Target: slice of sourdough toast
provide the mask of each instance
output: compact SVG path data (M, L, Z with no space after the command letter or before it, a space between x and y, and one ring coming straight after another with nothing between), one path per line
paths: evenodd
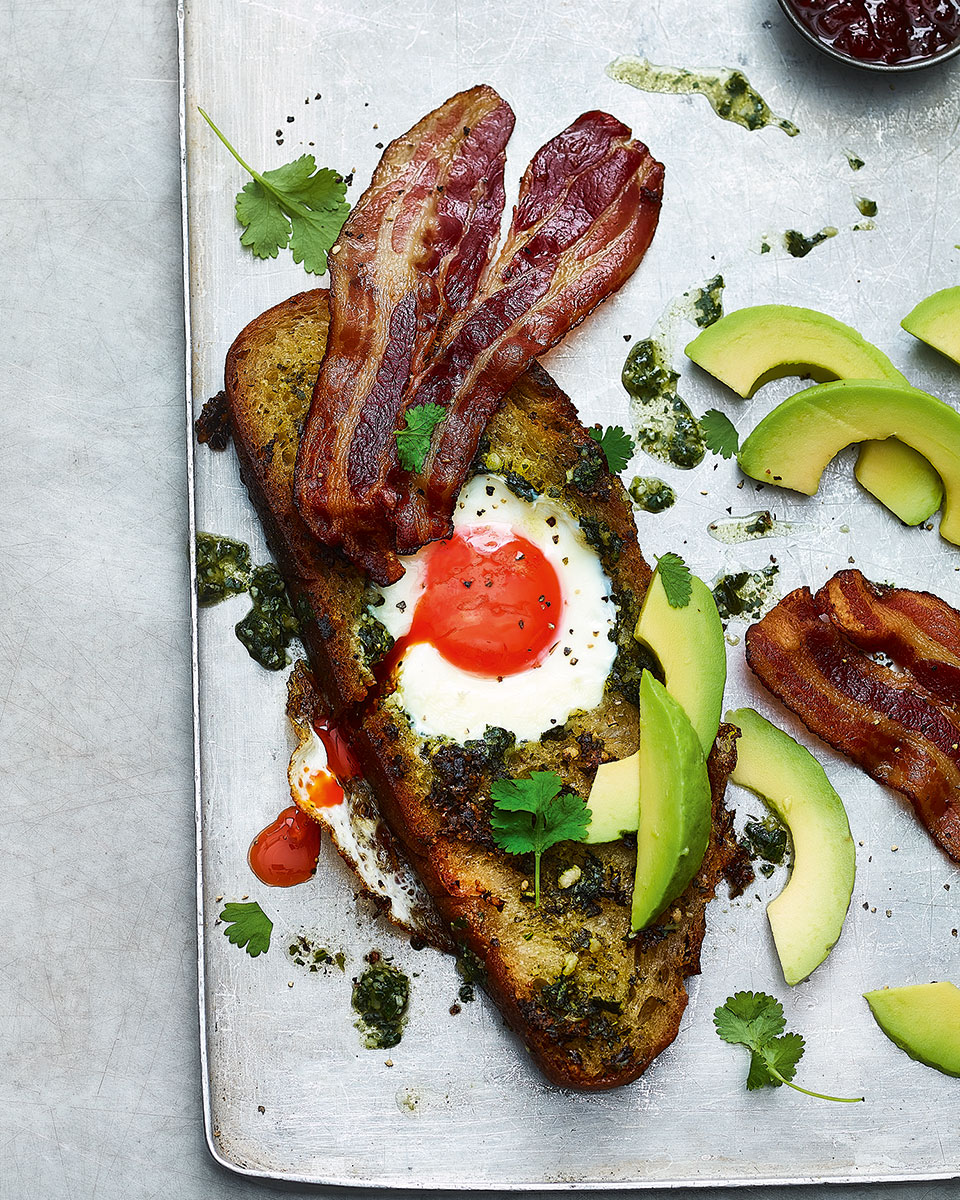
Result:
M375 669L391 641L370 610L378 595L352 566L314 541L293 507L292 480L296 445L323 351L327 317L324 291L300 294L263 314L240 334L227 357L226 392L241 473L292 595L314 675L327 704L344 726L385 820L428 891L456 947L550 1079L561 1086L599 1090L632 1081L675 1038L687 999L683 979L698 971L706 906L737 853L723 793L735 756L733 727L723 727L709 762L714 818L709 848L695 880L654 926L631 938L629 912L636 850L627 840L596 847L564 842L543 855L540 907L534 907L529 861L498 849L490 833L491 782L549 769L585 798L599 763L631 754L638 745L637 686L646 661L631 633L651 574L639 550L629 500L567 398L539 366L528 369L488 427L475 468L501 475L521 498L543 492L568 511L596 550L610 580L618 614L616 658L601 703L531 742L517 744L503 729L464 744L419 735L388 680L379 681Z

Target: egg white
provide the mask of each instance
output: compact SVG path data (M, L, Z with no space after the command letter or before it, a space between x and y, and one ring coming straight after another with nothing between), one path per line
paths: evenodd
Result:
M454 515L454 528L502 522L537 546L557 572L563 601L556 646L538 666L499 678L474 674L450 664L431 644L412 645L399 664L396 698L407 712L416 731L426 737L447 737L459 742L482 736L488 725L506 728L520 741L535 740L549 728L563 724L574 711L594 708L600 701L617 651L612 635L617 618L609 581L594 550L588 546L578 525L563 508L544 496L529 502L515 496L499 476L477 475L462 490ZM383 602L370 610L395 639L409 632L416 605L425 588L423 551L404 560L405 576L383 591Z
M293 801L318 822L331 838L341 856L354 871L370 894L381 901L388 901L390 920L432 942L437 941L436 922L432 902L415 873L394 847L393 841L378 812L368 784L360 779L345 782L343 802L331 805L317 805L312 797L316 777L327 778L332 776L325 747L316 732L309 725L297 726L300 740L290 760L288 778Z

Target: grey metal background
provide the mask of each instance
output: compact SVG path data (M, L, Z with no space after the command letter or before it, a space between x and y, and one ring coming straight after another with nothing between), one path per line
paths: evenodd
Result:
M459 984L450 959L415 951L357 907L350 876L327 846L314 881L283 893L258 886L244 863L248 841L285 803L284 767L292 744L283 715L283 681L249 662L231 629L246 607L238 598L200 615L198 641L207 1115L212 1150L225 1163L262 1176L398 1187L584 1187L954 1176L960 1159L957 1083L906 1059L876 1029L859 994L868 987L959 975L960 873L930 843L901 802L821 746L814 747L847 803L858 851L858 879L843 940L810 982L790 991L782 981L766 926L764 904L784 883L781 873L737 901L713 904L703 964L679 1038L637 1084L610 1094L583 1098L546 1086L484 1000L448 1015ZM646 4L429 2L345 5L297 0L282 7L209 0L184 6L193 406L220 388L224 350L246 320L311 282L287 257L259 264L239 248L232 195L245 180L194 111L201 103L251 162L275 166L309 147L322 164L357 173L352 196L360 194L384 143L453 91L483 79L499 88L518 112L508 172L514 182L533 150L584 108L605 107L629 123L667 165L666 203L655 243L634 280L551 355L547 365L590 420L625 421L627 400L617 381L628 335L644 336L673 298L720 269L727 280L726 307L773 301L817 306L856 325L919 385L957 401L958 374L899 330L897 321L921 295L956 281L958 267L957 74L950 70L892 82L839 71L801 46L766 0ZM667 476L681 498L669 514L637 517L645 551L680 550L702 577L779 560L782 592L803 581L815 586L853 559L869 577L933 588L957 603L960 553L927 531L905 530L857 491L846 454L828 470L820 496L808 501L748 483L738 492L736 468L710 457L693 473L664 472L639 455L634 469ZM799 1081L818 1090L868 1096L863 1106L828 1105L783 1090L745 1094L745 1056L718 1042L709 1019L716 1004L739 988L765 988L783 997L790 1024L809 1039ZM637 51L679 66L741 65L775 110L801 126L796 140L772 130L752 134L717 119L702 99L644 95L607 79L602 68L618 53ZM309 975L288 961L283 947L301 929L348 956L347 978L375 945L415 975L409 1028L401 1045L385 1054L363 1050L351 1020L348 982L337 974ZM195 476L196 526L241 537L263 558L264 543L230 457L198 451ZM214 923L221 902L250 894L275 920L275 949L254 962L228 944ZM704 531L731 504L736 514L767 506L794 525L789 537L723 547ZM680 389L697 412L719 403L744 430L794 385L772 385L750 404L732 398L691 367ZM809 233L831 223L841 233L802 260L758 252L763 237L793 226ZM731 646L728 704L751 703L795 728L745 677L739 643ZM877 199L876 230L854 232L856 194ZM849 171L845 148L866 160L862 172ZM740 793L743 814L759 807Z

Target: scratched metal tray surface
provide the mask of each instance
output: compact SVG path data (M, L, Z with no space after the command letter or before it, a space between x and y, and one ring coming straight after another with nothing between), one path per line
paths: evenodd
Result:
M842 941L810 981L790 990L781 979L764 907L785 883L782 869L732 903L723 894L711 907L702 963L678 1039L635 1084L608 1094L580 1096L549 1087L484 997L451 1015L460 982L451 959L422 950L367 913L351 875L326 843L314 880L286 891L261 887L245 864L250 838L288 803L284 768L293 743L284 715L285 677L259 669L232 632L247 603L238 597L198 615L196 643L201 1010L207 1139L216 1158L236 1171L273 1179L426 1188L566 1188L954 1178L960 1168L960 1083L910 1060L880 1034L860 995L869 988L960 976L960 874L913 820L907 804L812 739L750 680L742 659L744 622L730 622L728 705L754 704L811 745L846 801L857 848L857 880ZM629 423L619 375L629 339L645 336L686 290L722 272L726 309L770 301L818 307L855 325L920 385L958 404L960 372L898 328L915 300L960 278L959 70L955 67L888 81L832 66L789 32L774 0L578 0L283 0L187 0L182 14L191 414L222 386L223 354L238 331L261 310L317 283L288 258L257 262L239 245L232 200L245 178L196 113L201 104L253 165L276 166L305 151L356 179L349 196L357 197L386 143L455 90L486 80L510 100L518 116L508 170L513 186L534 149L583 110L603 107L628 123L666 165L666 192L658 235L634 279L549 356L547 365L589 421ZM871 578L931 589L958 603L960 554L930 530L905 529L857 489L848 452L828 468L819 496L810 499L741 481L734 465L712 456L686 473L637 457L626 473L665 476L679 496L664 515L636 514L645 553L679 550L702 577L777 563L779 594L855 563ZM765 989L783 998L789 1025L808 1040L797 1080L816 1090L867 1097L862 1105L827 1104L783 1089L745 1092L746 1053L718 1041L712 1010L736 989ZM801 135L747 130L717 118L702 98L646 94L608 79L603 68L619 53L642 53L658 64L741 67L777 113L795 120ZM373 947L391 956L413 978L409 1025L401 1043L387 1052L364 1049L353 1023L350 982ZM190 449L195 527L247 540L259 562L267 549L231 454ZM682 357L692 327L679 318L661 325L682 375L680 390L697 413L718 405L744 430L797 384L783 380L740 402ZM228 942L216 920L224 900L257 899L275 920L272 950L254 961ZM706 533L710 521L767 507L790 526L771 539L725 545ZM307 971L286 950L299 933L345 958L345 970ZM836 226L838 234L799 260L781 249L780 232ZM877 200L875 229L856 231L858 196ZM758 800L731 788L741 822L761 809ZM866 164L854 174L847 151Z

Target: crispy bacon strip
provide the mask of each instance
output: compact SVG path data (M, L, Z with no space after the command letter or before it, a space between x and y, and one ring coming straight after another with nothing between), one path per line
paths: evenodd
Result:
M295 500L310 529L327 545L343 544L347 554L384 582L403 573L382 535L383 514L397 502L391 479L398 471L395 431L401 424L402 401L411 375L420 372L448 321L471 302L497 243L504 202L503 174L506 144L514 125L513 111L492 88L482 85L456 95L388 146L366 192L354 207L331 257L330 328L327 347L298 454L295 478Z
M485 426L511 386L535 358L550 348L627 279L638 266L656 230L662 194L663 169L642 143L631 140L630 130L608 114L589 111L540 149L524 174L509 234L476 299L454 322L426 368L412 380L405 408L431 402L449 410L437 431L421 478L408 480L396 514L396 547L407 554L430 540L450 535L450 515Z
M816 595L817 606L849 640L865 651L884 653L910 672L927 690L951 707L960 710L960 612L935 595L871 583L857 570L845 570L834 576Z
M765 686L795 712L810 730L852 759L876 779L908 795L925 828L951 857L960 862L960 716L922 688L908 672L896 672L878 663L852 645L829 620L821 616L809 589L802 587L791 593L746 633L747 663Z

